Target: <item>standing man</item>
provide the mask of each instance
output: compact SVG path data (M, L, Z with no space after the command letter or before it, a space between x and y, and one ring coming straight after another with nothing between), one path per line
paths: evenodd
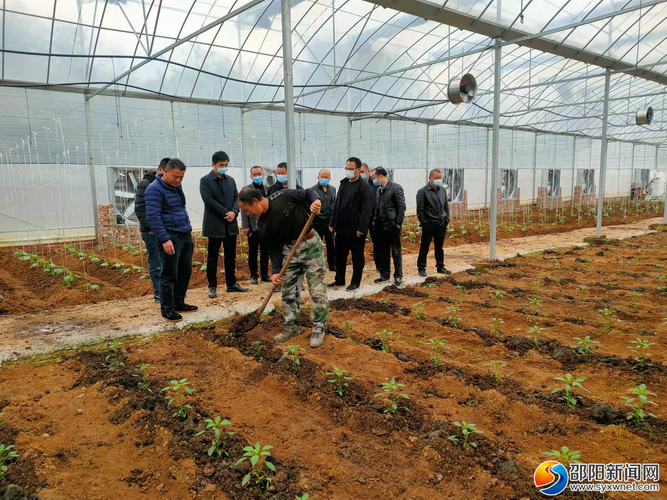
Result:
M154 293L154 302L160 303L160 287L159 276L161 271L158 244L153 233L148 225L146 217L145 192L147 187L156 179L156 172L148 172L138 184L136 188L135 197L135 212L140 224L141 237L146 247L148 270ZM157 174L164 174L164 168L170 159L165 157L160 163L157 170Z
M370 169L368 165L365 163L361 163L360 175L361 179L367 182L372 186L372 182Z
M328 266L329 270L335 272L336 270L335 249L333 235L328 229L333 209L336 203L336 189L330 185L331 174L329 170L324 169L319 172L317 184L310 189L316 192L322 201L321 211L315 219L313 223L313 227L317 232L321 239L325 240Z
M370 177L368 181L372 189L373 200L374 204L373 211L369 225L369 231L373 247L373 258L376 270L379 274L380 270L379 264L380 260L378 252L379 246L380 244L378 240L373 222L375 210L376 196L378 191L379 185L374 182L378 178L375 170L370 172ZM363 164L362 162L362 172L363 170Z
M227 174L228 170L229 158L225 152L219 151L212 156L212 171L200 179L200 192L204 205L204 212L202 228L202 235L208 238L207 265L207 278L209 286L209 298L217 298L217 289L218 255L222 244L224 253L224 264L227 292L247 292L248 288L243 288L237 283L235 272L237 236L239 232L238 223L236 219L239 211L238 202L238 193L234 179Z
M257 218L247 214L244 210L242 213L242 232L248 237L248 259L251 278L251 283L255 285L259 284L258 277L258 267L257 263L258 251L261 251L260 256L260 262L261 278L262 282L271 282L268 271L269 258L269 254L265 244L260 242ZM264 173L262 167L258 166L253 166L250 171L250 175L252 183L245 187L258 189L265 198L267 195L264 183Z
M309 217L309 211L319 215L322 202L313 190L299 190L285 189L266 198L256 189L246 187L240 192L239 205L247 214L258 218L258 231L263 241L269 242L273 271L272 280L275 285L282 285L282 301L284 320L284 330L273 339L278 342L284 342L300 334L300 324L301 288L304 274L308 283L312 306L311 320L313 327L309 346L315 348L322 345L325 334L328 317L328 302L325 281L326 273L322 242L316 231L312 227L308 229L304 240L297 249L283 277L279 279L279 275L283 261L290 253Z
M178 159L172 159L167 162L163 174L158 174L155 181L148 186L144 194L146 210L146 220L158 244L161 268L160 279L160 300L162 317L171 321L180 321L183 317L178 313L196 311L198 307L184 303L192 271L192 258L194 245L191 234L192 229L186 207L186 200L181 186L185 173L186 165Z
M344 286L348 253L352 252L353 272L351 283L346 289L350 292L359 288L365 263L364 253L365 241L373 208L372 190L368 182L362 180L360 176L361 162L357 157L351 157L346 161L345 174L346 178L341 181L335 205L332 212L329 230L335 234L336 262L336 281L330 286Z
M402 260L401 227L405 216L406 206L403 188L398 184L390 181L384 168L379 167L374 170L375 177L374 184L379 188L377 193L374 217L376 240L379 244L380 276L374 283L385 283L390 281L390 253L394 263L394 280L397 287L401 285L402 277Z
M287 164L286 162L282 162L277 165L276 171L276 178L277 182L275 183L269 188L268 193L269 196L276 192L277 192L288 187ZM297 189L303 189L298 183L297 184Z
M420 277L427 277L426 266L428 252L431 241L434 240L434 246L437 272L443 274L449 274L444 265L444 253L443 249L449 218L449 210L446 191L442 186L442 174L440 170L434 169L429 172L429 183L418 191L416 196L417 206L417 214L422 230L421 244L417 264Z

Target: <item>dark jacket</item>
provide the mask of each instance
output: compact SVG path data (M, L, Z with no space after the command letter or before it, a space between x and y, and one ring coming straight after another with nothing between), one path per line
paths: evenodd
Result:
M161 244L171 239L167 231L173 231L185 233L189 233L192 229L186 207L186 200L181 185L175 188L165 183L162 179L163 174L159 174L156 178L146 189L144 194L146 211L146 217L147 223L156 239Z
M202 235L211 238L223 238L227 236L237 235L239 232L237 217L231 222L227 222L224 218L229 211L233 212L238 216L239 211L238 202L238 193L234 179L228 175L218 176L212 171L200 179L200 192L204 205L204 211L202 227Z
M146 218L145 192L147 187L156 179L156 172L148 172L138 184L136 188L135 197L135 205L134 210L140 224L140 232L145 233L150 232L150 228L148 225Z
M334 232L340 232L352 234L359 232L365 234L368 232L370 220L374 205L372 195L372 190L369 184L361 179L358 180L358 188L349 206L340 206L341 201L345 199L344 195L345 189L352 189L351 184L348 179L341 180L334 207L333 207L331 220L329 225L334 228Z
M286 189L288 189L286 187L282 185L282 183L276 181L268 190L267 192L267 196L269 196L281 190ZM301 190L303 189L297 182L296 188Z
M375 213L376 203L376 198L379 186L375 185L371 176L368 180L368 182L371 188L372 192L373 205L373 209L371 213L371 217L369 225L369 229L373 232L375 230L375 226L373 222Z
M387 232L403 224L406 209L406 205L403 188L399 184L389 181L384 188L378 189L376 199L374 217L375 230Z
M419 221L422 226L426 223L435 224L442 226L446 226L449 221L449 210L445 188L441 187L437 190L429 183L418 191L416 196L417 206L417 214ZM438 211L436 196L438 196L441 203L441 209Z
M249 216L245 211L241 211L242 225L242 229L249 229L249 233L253 233L257 231L258 227L257 220L254 216ZM268 194L264 184L257 185L257 184L252 183L245 187L249 188L258 189L265 198Z
M322 201L321 213L315 218L314 225L323 226L328 226L330 221L333 209L336 203L336 188L330 185L325 193L323 187L318 183L310 189L316 193Z

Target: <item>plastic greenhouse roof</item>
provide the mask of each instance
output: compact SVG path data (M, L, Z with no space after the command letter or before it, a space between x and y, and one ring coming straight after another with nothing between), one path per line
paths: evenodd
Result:
M667 2L653 0L292 0L292 34L296 109L346 114L361 118L399 117L410 120L491 125L493 116L493 38L503 39L501 125L528 130L600 136L606 66L611 68L609 135L614 138L660 144L666 140L663 117L667 79ZM93 93L100 91L224 104L256 109L281 107L284 100L280 0L0 0L2 8L2 81L7 86L49 86ZM480 90L475 104L455 106L447 101L446 90L449 79L467 72L475 74ZM635 112L652 105L656 118L650 127L635 126ZM172 48L180 40L236 10L242 12Z

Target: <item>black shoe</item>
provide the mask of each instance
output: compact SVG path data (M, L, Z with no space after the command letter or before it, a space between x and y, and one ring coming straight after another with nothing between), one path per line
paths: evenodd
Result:
M174 311L171 311L167 313L163 313L162 316L166 319L170 321L178 321L182 320L182 316L178 313Z
M156 303L160 303L160 300L159 293L154 293L154 302Z
M384 277L385 276L380 276L378 279L374 280L374 283L379 284L386 283L390 282L390 278L388 276Z
M216 298L217 296L217 291L216 287L209 287L209 289L208 294L209 298Z
M443 274L448 275L446 274L451 274L451 271L447 270L446 268L442 267L443 268L438 268L437 271L438 274Z
M255 285L259 285L258 278L254 276L252 277L251 278L251 284Z
M262 275L261 281L266 283L270 283L272 282L271 278L267 275L263 276Z
M346 288L347 291L353 291L359 288L360 286L359 284L353 283Z
M402 283L402 278L395 278L394 283L397 288L401 287Z
M337 287L344 286L344 283L341 284L341 283L334 282L330 284L327 286L332 287Z
M424 277L424 278L428 277L426 270L422 270L420 269L418 273L420 277Z
M180 312L193 312L198 310L198 307L196 306L183 303L184 304L175 305L175 311Z
M248 292L249 290L248 288L244 288L239 285L240 284L236 283L232 286L227 286L227 291L228 293L237 292Z

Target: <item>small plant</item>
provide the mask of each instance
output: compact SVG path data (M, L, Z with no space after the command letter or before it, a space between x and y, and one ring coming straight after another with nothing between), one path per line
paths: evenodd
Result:
M568 447L564 446L559 450L553 450L549 452L543 452L542 455L551 456L555 458L559 462L563 465L567 467L573 463L577 464L582 463L577 460L580 456L580 452L576 451L570 451Z
M468 423L465 421L460 422L453 422L453 424L461 429L461 435L452 435L448 436L448 440L461 443L463 449L469 446L477 449L477 443L470 441L471 435L476 434L481 434L484 432L476 428L476 424L472 423Z
M565 402L569 408L575 408L577 401L580 397L573 394L572 389L576 387L588 392L589 391L582 386L581 382L585 381L587 377L579 377L575 379L569 372L565 377L554 377L554 380L560 381L565 383L564 389L556 388L550 393L552 394L557 393L561 391L565 394L558 399Z
M256 340L252 342L251 343L251 347L254 359L258 361L262 360L261 351L262 353L263 347L260 340Z
M395 338L395 334L385 329L376 333L380 338L382 351L387 352L392 352L393 348L393 338Z
M187 415L186 409L190 409L193 407L188 404L184 404L184 400L185 396L194 394L194 390L187 386L189 383L187 378L170 381L170 386L163 388L160 392L168 391L172 391L174 394L167 393L165 397L168 401L168 405L170 408L173 404L177 407L177 411L173 413L173 417L178 417L184 419Z
M588 287L584 285L578 285L577 288L580 292L579 297L578 297L580 301L583 301L586 295L585 294L585 289L586 291Z
M502 374L501 369L506 366L508 366L504 363L498 360L494 360L486 364L486 366L490 366L492 371L494 375L494 380L497 384L501 380L503 375Z
M454 287L457 291L457 303L460 304L462 303L462 293L463 289L464 289L462 285L457 285Z
M579 354L585 355L589 355L593 353L592 349L590 348L590 344L598 344L600 342L592 340L588 335L583 339L576 337L573 339L579 342L571 347L576 349Z
M297 495L296 494L295 500L309 500L309 495L306 493L301 496Z
M635 397L621 397L632 410L632 412L627 415L627 419L630 420L633 425L640 427L644 425L646 417L651 417L655 418L657 417L653 414L644 410L644 405L653 405L657 406L657 403L649 400L647 396L655 396L655 394L647 389L645 384L641 384L633 389L629 390Z
M0 480L4 480L5 474L8 469L7 462L14 460L18 458L18 453L14 450L14 446L12 445L7 446L0 444Z
M639 292L632 290L634 291L630 291L628 295L632 296L631 297L631 301L630 308L634 310L638 310L638 306L637 297L641 295Z
M226 419L222 419L220 416L216 416L215 419L207 419L204 421L206 424L206 428L195 436L199 436L203 434L209 429L214 435L211 445L208 451L209 457L216 453L220 458L224 452L225 456L230 456L224 449L226 442L223 437L223 427L231 425L230 421ZM226 431L224 434L229 435L236 434L233 432Z
M346 320L341 323L343 324L345 337L350 338L352 334L351 326L354 323L349 320Z
M90 293L91 290L97 292L100 290L100 286L95 284L87 283L86 283L83 285L86 290L86 293Z
M454 328L459 328L460 324L460 318L458 315L460 309L454 306L450 306L448 309L449 311L447 319L448 321L449 326L453 327Z
M351 377L345 375L349 372L341 370L334 366L332 372L326 372L327 375L333 375L337 378L328 380L328 382L336 385L335 393L340 397L344 397L344 388L349 387L349 383L347 381L351 380Z
M290 345L286 347L288 350L284 352L280 359L290 359L292 362L291 369L296 373L300 367L300 357L299 352L305 352L305 349L298 345Z
M615 311L612 310L607 308L603 308L605 309L598 309L598 313L599 311L605 318L605 322L602 328L606 333L608 333L613 330L613 328L610 323L611 318L612 318Z
M536 298L528 298L528 303L531 308L531 314L534 316L538 316L537 309L542 307L542 301Z
M445 350L452 349L447 345L449 341L442 339L437 340L432 338L426 342L426 345L430 347L431 353L431 358L435 367L439 366L442 356Z
M639 363L637 367L639 370L643 370L651 364L645 359L649 356L646 351L651 345L655 344L638 338L634 341L630 341L631 346L627 348L637 352L637 356L633 359Z
M262 447L258 441L255 446L248 446L243 448L244 454L242 458L237 461L237 465L249 459L251 466L251 471L242 479L242 485L246 485L252 477L260 490L265 491L272 480L266 472L265 467L274 472L276 471L275 466L267 460L272 454L268 451L274 448L269 445Z
M503 324L505 324L503 320L499 318L491 318L490 322L492 326L492 330L494 334L495 338L500 336L500 331L498 327Z
M121 342L117 341L113 341L111 342L107 342L106 346L105 346L109 353L105 358L104 366L108 367L111 370L116 369L122 366L125 366L125 364L120 357L120 354L128 352L120 348L120 346L125 345Z
M501 290L493 290L495 291L491 292L492 297L495 301L495 307L498 308L500 307L500 303L504 296Z
M140 380L138 384L138 387L149 392L152 392L148 385L147 378L147 370L151 369L155 367L149 363L136 364L136 368L139 368L140 372L139 374L133 372L132 376L136 377L140 377Z
M400 387L404 387L406 384L397 383L394 377L389 383L380 383L383 392L377 394L373 397L384 397L384 400L389 403L389 407L384 410L384 413L389 413L395 416L397 412L402 409L409 412L409 408L402 406L398 407L398 399L410 399L408 395L404 394L398 392Z
M415 311L415 318L418 320L422 321L427 319L428 317L423 311L424 304L423 302L419 302L415 304L414 303Z
M528 331L528 333L532 333L533 337L534 344L536 348L539 348L539 339L538 335L545 329L537 326L532 326Z

